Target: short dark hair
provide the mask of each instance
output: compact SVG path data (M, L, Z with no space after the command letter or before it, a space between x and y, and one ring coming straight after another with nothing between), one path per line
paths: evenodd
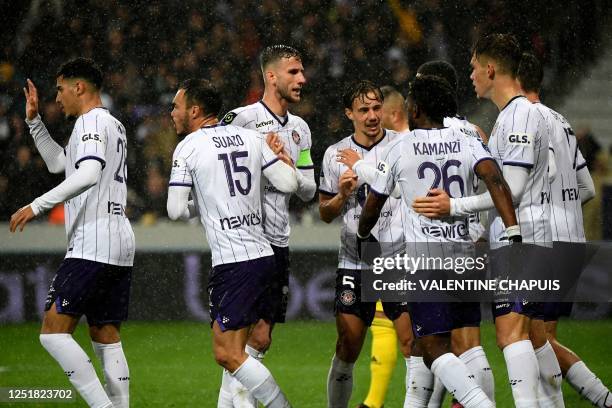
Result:
M453 65L445 61L439 60L434 61L430 61L423 64L419 67L417 71L417 75L431 75L439 77L447 81L453 90L457 93L458 86L457 73Z
M527 92L539 92L542 84L544 74L542 65L536 56L530 53L523 53L520 63L517 76L523 90Z
M207 116L213 116L217 117L222 107L222 98L220 93L210 81L202 79L192 79L194 78L185 80L180 86L179 89L183 89L185 93L186 104L188 108L195 105L201 107Z
M103 78L101 70L92 59L77 57L62 64L56 74L56 78L62 76L66 79L70 79L81 78L92 84L98 90L102 89Z
M290 46L281 44L274 45L268 46L261 52L259 59L260 61L260 66L262 71L271 63L275 62L283 58L295 58L302 61L301 53L296 49Z
M375 93L376 99L383 103L384 101L384 97L382 92L380 88L372 82L367 80L362 80L351 83L345 87L342 98L344 107L348 109L352 109L352 105L354 100L359 97L365 97L369 93Z
M477 59L483 56L490 57L498 63L501 73L509 74L512 78L516 78L522 54L519 44L515 36L511 34L501 34L497 33L484 36L477 40L472 49L472 53Z
M421 110L432 120L442 123L444 118L455 115L457 110L457 104L455 94L451 88L447 81L437 76L429 75L423 75L416 78L410 83L408 95Z

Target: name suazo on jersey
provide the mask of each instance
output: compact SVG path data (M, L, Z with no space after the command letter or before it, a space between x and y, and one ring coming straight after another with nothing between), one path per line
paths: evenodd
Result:
M64 206L65 220L68 242L67 258L78 258L122 266L132 266L135 249L135 240L132 228L125 212L127 193L127 140L124 126L104 108L96 108L78 117L65 150L66 158L65 174L66 179L74 173L82 161L91 159L100 161L103 168L99 182L93 187L65 202Z
M474 193L473 188L475 176L474 168L481 160L493 160L479 136L467 136L456 128L446 127L441 129L416 129L404 135L387 146L377 166L379 170L376 180L372 188L373 192L389 196L398 184L403 202L402 209L405 213L403 225L408 251L411 243L442 242L471 242L469 227L469 216L446 217L440 220L428 218L415 212L412 208L412 203L416 197L426 196L431 188L444 189L453 198L468 196Z
M280 118L269 109L262 100L253 104L235 109L227 113L222 120L224 124L230 124L254 130L262 134L266 134L270 132L277 132L282 139L286 150L295 164L297 169L314 184L314 167L310 156L311 142L311 133L309 127L303 119L288 112L286 118ZM279 191L264 177L262 195L264 219L263 225L265 236L272 245L284 247L288 246L290 233L289 214L289 201L291 194L286 194ZM307 201L313 197L305 197Z
M357 143L352 135L343 139L337 143L330 146L326 151L323 160L320 181L319 192L332 196L336 195L339 191L338 182L341 175L348 170L347 166L337 161L337 151L350 148L358 152L365 162L370 163L373 167L381 159L383 150L388 144L404 135L384 128L383 138L376 144L368 148ZM370 189L369 185L358 179L356 188L346 202L342 212L343 221L341 231L338 268L345 269L368 269L367 265L360 261L357 251L357 231L361 212ZM372 230L372 232L380 242L384 242L387 250L391 252L398 252L404 247L403 240L403 216L400 208L401 200L390 197L385 204L381 212L381 216Z
M536 107L523 96L516 96L502 109L495 123L488 145L492 155L500 167L507 166L518 166L527 168L529 172L526 186L516 213L522 237L524 242L537 243L551 242L552 238L550 222L550 188L548 178L548 159L549 137L550 130L544 117ZM504 225L498 213L493 209L490 214L490 242L497 242L506 239Z
M276 162L278 158L267 145L264 136L250 130L230 125L216 125L202 128L188 135L175 149L169 186L182 186L191 187L191 192L211 249L213 266L256 259L274 254L264 235L260 197L261 175L263 169Z
M555 178L550 183L551 196L549 196L551 207L551 217L552 241L577 242L584 242L585 238L583 222L581 201L576 174L581 169L586 167L586 162L579 149L575 135L570 125L562 115L540 103L533 104L548 120L552 130L550 134L550 144L553 151L557 170Z

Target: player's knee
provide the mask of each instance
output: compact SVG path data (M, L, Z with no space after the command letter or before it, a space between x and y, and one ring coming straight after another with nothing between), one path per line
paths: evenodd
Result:
M412 336L408 336L404 338L399 338L399 344L400 350L403 356L407 358L408 356L409 358L412 353L412 349L414 345L414 339Z
M254 331L249 338L248 344L251 347L264 354L269 348L272 342L271 338L268 333L261 331L258 332Z
M53 353L53 351L58 349L62 347L66 342L71 340L72 337L71 334L63 333L43 334L45 333L39 335L39 340L41 344L49 353Z
M357 339L351 336L345 335L339 337L337 343L336 350L336 354L343 362L353 363L357 360L361 350L362 343Z
M233 372L241 366L242 360L242 356L236 353L233 353L224 348L218 347L214 349L214 356L216 363L231 372Z

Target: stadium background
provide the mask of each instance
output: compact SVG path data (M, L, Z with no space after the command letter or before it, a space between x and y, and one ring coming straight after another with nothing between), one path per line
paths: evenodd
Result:
M226 109L256 101L263 91L257 56L263 45L286 42L302 50L308 81L302 102L291 110L306 119L313 133L313 158L318 169L325 147L350 133L350 124L344 117L340 99L341 87L352 78L368 78L382 85L393 84L403 93L416 68L427 59L447 59L457 67L460 79L460 109L489 132L497 112L491 103L476 101L469 79L469 46L480 33L491 31L515 32L524 47L532 50L545 64L544 102L569 117L595 180L598 196L584 208L588 239L597 240L612 238L612 192L608 160L612 137L612 44L611 5L605 0L562 2L451 1L439 0L401 1L312 0L247 2L235 1L36 1L2 2L0 9L0 221L5 222L16 209L60 182L61 177L49 175L29 136L23 120L25 78L32 78L39 88L43 119L58 142L66 142L73 124L65 121L54 102L54 72L65 59L79 55L95 58L105 73L105 104L125 124L129 135L129 213L136 230L138 252L132 316L140 321L124 325L125 343L133 378L134 406L214 406L200 403L215 399L219 374L211 355L204 292L208 255L198 225L169 225L164 214L170 157L177 141L169 114L169 105L179 82L191 76L213 79L223 91ZM274 349L266 360L297 407L323 407L325 378L336 332L330 318L338 224L327 226L318 221L316 202L304 205L297 201L293 205L294 232L291 245L294 252L291 316L295 320L276 331ZM3 222L0 239L0 350L0 386L66 386L63 376L37 342L36 331L49 280L63 256L65 240L60 208L14 237ZM604 339L612 332L610 304L580 304L562 333L608 385L612 382L612 370ZM485 324L485 343L495 369L499 407L510 406L503 363L495 347L490 324ZM355 403L366 394L368 372L366 345L356 372ZM403 368L398 367L386 406L400 406ZM567 392L567 407L582 406L571 390ZM84 340L82 327L76 336Z

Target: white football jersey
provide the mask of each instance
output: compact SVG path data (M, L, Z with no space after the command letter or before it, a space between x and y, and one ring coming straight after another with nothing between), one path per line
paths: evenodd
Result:
M469 137L474 137L481 141L480 135L474 124L468 121L465 117L456 115L452 117L445 117L443 123L445 127L451 127L460 131ZM481 221L480 213L472 213L469 217L469 221L470 235L473 241L475 242L483 236L486 230ZM480 186L479 179L475 176L472 188L468 195L474 195L479 189L484 187Z
M395 140L387 146L377 167L379 171L371 190L388 196L398 184L403 203L402 207L406 214L404 218L404 231L408 253L412 243L471 242L469 227L469 216L447 217L443 219L431 219L417 213L411 208L415 198L426 196L430 189L437 188L445 190L450 197L456 198L472 195L475 176L474 167L483 160L493 160L487 148L479 137L468 136L452 126L439 129L416 129Z
M488 145L492 155L497 162L500 168L506 165L523 167L529 169L527 184L516 212L517 220L520 227L523 242L534 243L546 243L552 241L550 221L550 187L548 179L548 154L550 129L545 118L539 110L523 96L516 96L501 110L493 129ZM507 240L505 226L497 212L494 208L490 213L490 243Z
M77 258L121 266L132 266L135 252L135 236L125 212L127 193L127 140L124 126L104 108L96 108L78 117L65 150L66 158L65 176L70 177L84 160L97 160L102 163L102 171L100 179L97 184L86 191L64 203L65 222L68 239L67 258Z
M190 187L212 254L212 266L251 260L274 254L264 235L260 195L261 176L264 169L279 160L266 143L264 136L256 132L235 126L218 124L213 126L204 127L192 133L179 143L174 153L169 186L181 186Z
M585 242L585 237L581 202L576 175L577 171L586 166L586 162L578 147L576 138L571 126L561 114L540 103L534 104L543 115L548 118L552 131L550 135L550 144L554 154L557 171L555 179L550 182L551 196L550 195L552 237L552 241L577 242Z
M350 148L358 152L364 161L374 166L381 159L383 150L388 144L404 135L390 130L385 129L383 138L376 144L368 148L357 143L352 135L343 139L326 150L323 160L320 181L319 192L330 196L336 195L339 191L338 182L341 175L348 170L347 166L337 161L337 151ZM346 202L342 212L342 224L340 242L338 268L347 269L368 269L368 265L360 261L357 251L357 231L361 212L371 186L358 179L357 187ZM401 200L389 197L382 210L380 217L372 230L373 235L382 243L385 249L390 255L401 251L404 247L403 224L401 207Z
M269 109L262 100L253 104L235 109L227 113L222 120L224 124L230 124L254 130L264 135L270 132L276 132L282 139L286 150L296 165L297 169L314 181L314 166L310 157L311 141L311 133L309 127L303 119L288 112L286 118L280 118ZM265 177L262 183L262 201L264 216L264 222L263 226L265 235L271 244L282 247L288 246L290 233L289 214L289 202L291 194L278 191Z

